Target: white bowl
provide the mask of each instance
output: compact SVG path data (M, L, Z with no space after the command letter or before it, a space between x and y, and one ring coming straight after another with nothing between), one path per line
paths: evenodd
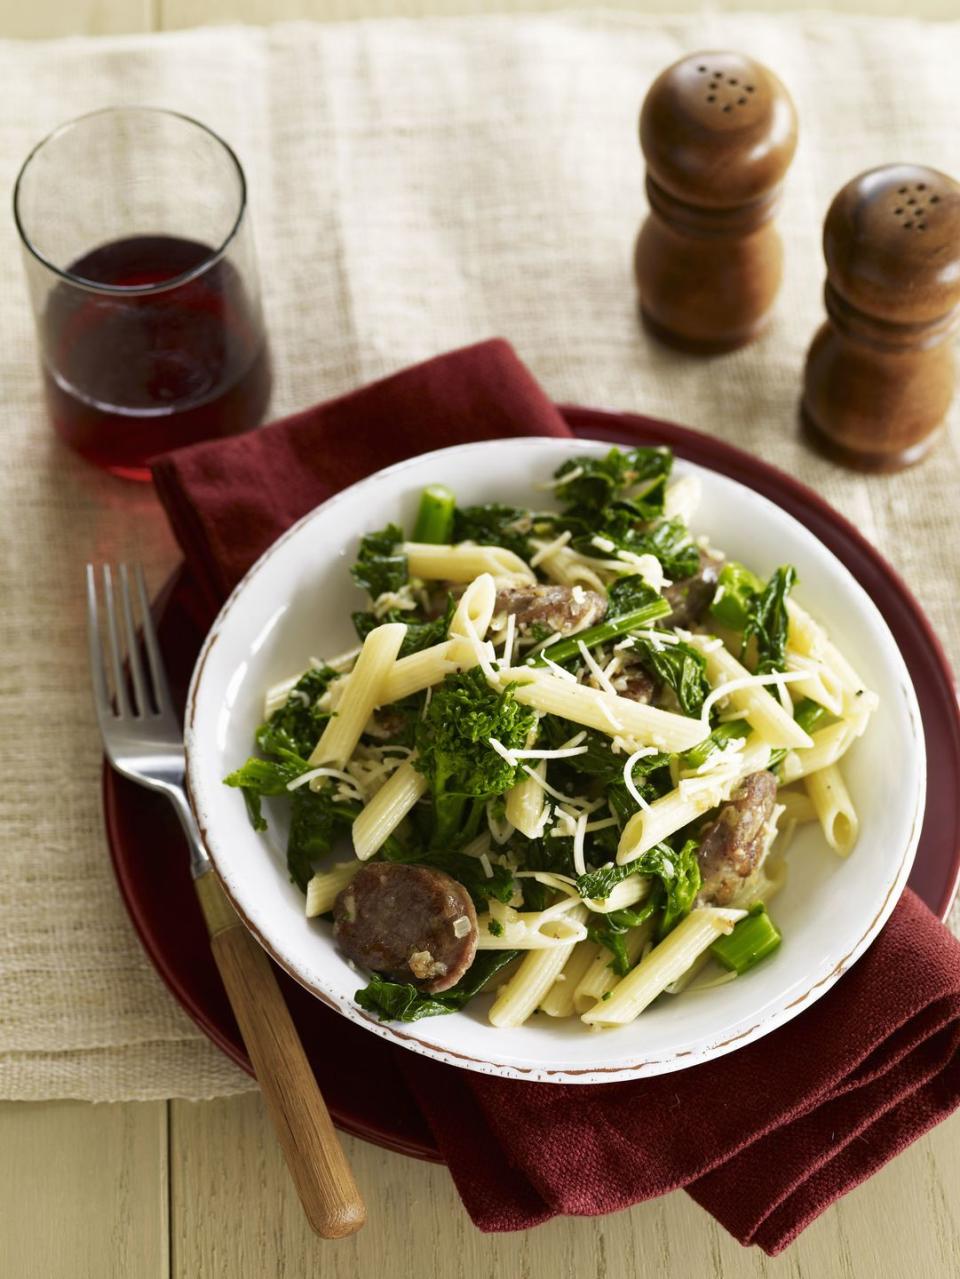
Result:
M880 708L845 760L844 771L861 819L860 841L847 861L833 855L816 827L804 827L790 850L788 882L772 909L785 940L774 957L732 983L707 991L662 998L629 1027L590 1034L579 1020L559 1021L538 1014L519 1029L495 1029L485 1021L486 999L477 999L463 1012L407 1024L382 1023L359 1009L352 998L362 980L337 951L327 923L305 919L303 897L286 876L283 827L270 812L270 832L259 836L249 826L240 795L221 781L249 755L267 686L304 668L311 656L330 656L355 644L349 614L363 603L348 573L360 535L393 520L410 529L421 489L431 481L450 485L462 504L493 500L542 507L545 496L535 488L571 455L605 452L608 444L533 438L472 444L429 453L379 472L331 499L298 522L259 560L229 598L205 642L189 691L186 732L188 787L214 863L236 908L277 962L316 996L348 1018L396 1044L458 1066L502 1076L568 1083L599 1083L665 1073L720 1056L763 1036L813 1003L860 957L888 918L907 880L922 825L926 757L918 707L906 667L880 613L846 568L797 521L749 488L678 460L674 474L697 472L704 492L693 529L764 576L786 561L798 567L797 600L820 619L880 699Z

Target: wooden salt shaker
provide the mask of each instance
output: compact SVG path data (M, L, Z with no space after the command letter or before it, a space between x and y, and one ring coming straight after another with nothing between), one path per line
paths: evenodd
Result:
M640 142L647 164L646 188L651 211L638 236L635 259L641 314L646 326L660 339L683 350L706 354L734 350L755 338L767 323L782 276L782 243L771 221L796 144L796 112L786 89L768 69L748 57L732 52L704 52L681 59L662 73L647 94L640 116Z
M894 470L918 461L934 443L954 392L954 369L950 338L960 319L960 185L942 173L920 165L894 164L865 172L840 189L827 214L823 239L827 270L825 302L829 318L813 339L806 362L802 417L809 434L832 456L859 469Z

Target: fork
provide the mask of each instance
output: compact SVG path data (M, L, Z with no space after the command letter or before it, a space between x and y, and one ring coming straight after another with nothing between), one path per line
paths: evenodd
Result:
M242 923L222 887L205 848L185 792L185 757L182 731L171 695L149 605L142 568L119 565L119 592L110 565L102 566L103 615L106 644L102 640L96 569L88 563L86 573L89 656L98 722L105 750L113 768L132 781L165 795L174 806L190 848L191 872L210 937L211 948L297 1191L311 1227L325 1239L350 1235L365 1223L365 1207L265 952ZM135 611L139 617L145 661L137 640ZM135 580L136 610L131 575Z

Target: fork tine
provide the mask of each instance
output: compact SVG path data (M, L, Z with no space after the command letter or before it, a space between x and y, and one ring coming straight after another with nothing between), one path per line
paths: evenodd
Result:
M87 601L87 626L90 669L98 718L102 719L112 715L104 666L104 656L100 638L99 625L99 614L96 578L94 565L88 563L86 567Z
M142 567L138 562L135 569L140 606L143 639L151 675L154 697L158 712L162 714L172 710L172 700L167 680L164 662L160 650L147 595L145 579Z
M144 681L144 672L134 620L127 563L122 563L119 567L120 591L129 667L134 691L135 713L141 716L149 714L152 710Z
M131 714L130 701L122 669L122 651L120 646L115 604L112 572L109 565L103 565L103 574L105 611L117 715L122 718Z

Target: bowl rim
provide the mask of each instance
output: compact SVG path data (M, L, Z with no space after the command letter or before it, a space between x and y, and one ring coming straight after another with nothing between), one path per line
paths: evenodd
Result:
M895 874L877 912L847 952L822 973L814 969L804 991L744 1028L742 1017L727 1038L717 1041L705 1039L692 1049L679 1049L658 1058L647 1057L626 1065L547 1068L474 1056L436 1045L391 1022L382 1022L364 1011L350 998L342 997L309 979L293 960L283 955L245 910L224 871L197 799L195 738L197 701L208 659L238 598L281 548L309 522L330 511L362 488L448 454L490 450L497 445L576 448L613 447L608 441L578 435L570 440L547 436L520 436L451 445L406 458L371 473L324 500L285 530L248 569L226 599L205 638L193 670L187 695L184 724L185 786L190 807L221 883L239 917L275 962L293 979L333 1010L384 1039L444 1063L503 1078L574 1084L617 1082L668 1073L712 1060L753 1042L785 1024L828 991L864 953L889 918L906 885L922 830L926 797L926 749L918 701L905 661L877 606L838 556L789 512L762 493L708 465L679 458L683 464L708 473L746 492L751 500L770 507L799 527L852 582L883 627L885 637L899 657L909 714L919 752L917 784L908 837Z

